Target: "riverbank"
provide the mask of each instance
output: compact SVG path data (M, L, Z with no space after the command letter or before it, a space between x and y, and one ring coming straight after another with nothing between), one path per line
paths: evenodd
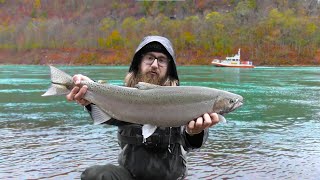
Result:
M114 50L116 49L110 49L102 50L104 49L81 48L62 48L58 49L35 49L22 51L10 50L0 50L0 64L35 64L39 65L46 64L58 64L81 65L129 65L134 52L124 49ZM209 54L195 52L194 50L187 50L184 52L176 53L177 59L179 65L210 65L211 59Z
M60 49L37 49L21 51L9 50L0 50L0 64L40 64L38 65L45 64L69 64L80 65L103 64L112 65L127 64L124 57L129 55L124 51L107 50L95 49L71 48L62 48Z
M39 65L54 64L83 65L129 65L134 52L123 49L122 50L106 49L78 48L60 48L58 49L38 49L26 50L22 51L14 50L0 49L0 64L35 64ZM212 57L210 54L200 53L198 51L187 50L183 52L179 51L176 54L177 60L177 64L182 65L211 65L211 60L215 58L223 58L221 57ZM320 50L318 50L316 57L312 60L308 60L294 61L293 63L289 61L271 61L266 64L259 60L252 59L254 66L320 66ZM241 54L247 59L250 55L245 52ZM285 62L289 64L282 64L279 62ZM295 63L297 62L305 62L303 63Z

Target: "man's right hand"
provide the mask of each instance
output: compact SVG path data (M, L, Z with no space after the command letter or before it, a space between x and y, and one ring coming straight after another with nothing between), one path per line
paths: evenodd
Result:
M79 74L73 76L73 80L75 84L76 85L66 97L68 101L75 101L79 104L83 106L89 105L91 103L83 98L88 88L86 85L81 86L80 82L84 80L87 81L92 81L91 79L86 76Z

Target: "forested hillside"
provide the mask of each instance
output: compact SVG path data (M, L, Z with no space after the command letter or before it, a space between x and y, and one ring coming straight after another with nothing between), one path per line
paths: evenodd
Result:
M110 0L0 0L0 63L16 63L39 64L55 63L78 64L128 64L135 49L142 38L147 35L163 35L169 38L173 42L176 52L178 64L209 64L213 58L221 58L235 54L240 47L243 60L251 60L257 65L320 65L320 1L316 0L204 0L156 1Z

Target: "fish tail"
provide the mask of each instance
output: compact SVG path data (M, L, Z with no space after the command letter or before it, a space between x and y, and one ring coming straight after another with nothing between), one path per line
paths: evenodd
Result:
M70 91L67 87L68 85L72 85L73 84L73 80L71 76L64 72L52 66L50 66L51 80L51 87L41 96L49 96L60 95L64 95L70 93Z

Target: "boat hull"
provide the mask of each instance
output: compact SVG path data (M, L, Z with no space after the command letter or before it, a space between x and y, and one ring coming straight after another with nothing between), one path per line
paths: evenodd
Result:
M215 62L212 62L212 66L213 65L217 67L223 67L238 68L255 68L255 66L248 64L227 64Z

